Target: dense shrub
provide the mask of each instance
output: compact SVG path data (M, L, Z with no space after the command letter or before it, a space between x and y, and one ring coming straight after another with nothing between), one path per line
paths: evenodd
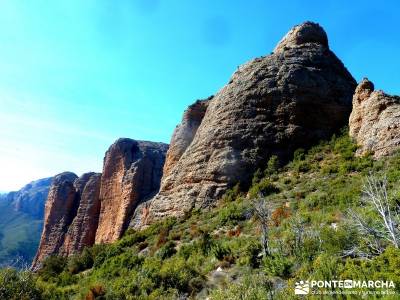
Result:
M223 201L226 202L231 202L236 200L240 194L240 183L238 183L231 189L229 189L227 190L222 198Z
M173 241L169 241L164 245L157 251L157 255L163 260L168 258L175 254L177 252L175 248L175 244Z
M250 188L249 193L250 197L253 198L260 196L266 197L274 193L278 193L280 191L279 190L268 178L264 178L257 184Z
M41 299L40 291L36 285L34 277L32 273L28 271L23 271L19 272L14 269L9 268L0 269L0 299L17 300L30 300Z
M287 257L283 256L279 254L269 256L265 257L262 261L263 268L266 274L268 275L279 276L285 278L289 277L293 263L291 259Z
M63 272L67 264L67 260L65 257L54 255L47 257L43 262L43 266L38 272L42 279L46 280L44 281L49 281L54 280L57 276Z
M232 226L236 225L241 221L243 221L247 219L247 217L246 213L248 209L248 207L241 202L234 202L226 205L219 210L218 216L219 226L229 225Z
M94 263L94 257L92 253L91 248L85 248L81 254L78 254L71 257L68 261L67 268L70 273L75 274L88 269L92 267Z
M272 283L265 275L257 274L245 274L240 281L229 284L226 288L216 289L211 292L210 299L217 300L229 300L258 299L271 299L272 291Z
M193 269L191 265L188 264L186 260L181 257L173 257L173 258L166 260L159 271L160 276L161 280L161 286L168 288L175 288L179 291L185 292L190 291L189 282L194 278L198 276L197 271Z

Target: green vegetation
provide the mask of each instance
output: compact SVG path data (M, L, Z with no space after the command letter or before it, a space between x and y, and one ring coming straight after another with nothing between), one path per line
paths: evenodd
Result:
M15 211L12 206L10 206L6 200L0 199L0 267L6 265L4 266L12 265L20 268L27 264L30 264L36 252L40 238L43 222L42 220L35 219L31 216L22 212Z
M366 280L392 280L396 285L396 292L400 293L400 250L389 243L383 243L385 249L379 254L373 253L363 242L363 236L353 223L347 212L352 209L372 218L377 218L361 199L362 183L369 174L386 174L392 202L396 202L400 194L397 190L400 177L400 154L378 161L373 161L370 156L354 157L356 148L345 133L314 147L308 151L298 150L289 164L279 170L277 159L273 156L265 170L260 170L255 174L252 187L247 191L241 191L238 184L226 194L213 209L201 211L196 210L181 219L166 219L139 232L129 229L121 240L109 245L99 245L85 249L83 253L69 258L49 257L40 271L36 274L28 276L29 292L21 284L21 277L28 273L18 273L7 269L0 272L0 281L12 282L0 291L0 298L7 293L13 296L21 288L22 294L32 292L35 297L43 299L177 299L182 298L201 299L299 299L293 292L294 283L301 280L326 280L343 279ZM262 255L260 222L254 214L254 204L260 197L264 199L270 213L268 225L269 254ZM353 248L368 254L367 258L357 255ZM337 295L335 299L353 299L344 297Z

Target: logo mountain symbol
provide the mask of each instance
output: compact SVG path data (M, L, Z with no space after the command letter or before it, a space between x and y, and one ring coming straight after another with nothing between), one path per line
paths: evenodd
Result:
M309 294L310 289L309 282L307 281L300 281L295 283L295 294L298 295L304 295Z

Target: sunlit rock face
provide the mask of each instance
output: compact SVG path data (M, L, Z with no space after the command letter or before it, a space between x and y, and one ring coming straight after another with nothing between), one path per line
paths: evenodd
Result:
M357 87L353 99L353 109L349 121L350 136L354 138L357 143L360 147L357 151L357 154L362 155L369 152L376 158L392 154L400 148L400 97L387 95L382 91L375 91L373 83L365 78L360 83Z
M54 177L47 199L45 206L44 226L38 250L33 262L32 267L34 270L40 267L42 262L46 257L59 252L64 242L65 235L76 214L76 212L79 206L79 199L76 195L76 190L74 186L74 182L78 177L73 173L69 172L65 172Z
M205 207L211 205L230 187L238 182L245 186L249 184L253 173L256 169L264 166L271 155L277 155L283 163L290 158L295 149L307 147L322 139L328 138L340 128L347 124L350 113L356 82L341 62L329 48L327 35L320 25L311 22L307 22L293 28L279 43L271 55L255 59L239 67L230 80L214 97L207 102L207 108L192 138L186 140L191 143L180 148L179 155L175 155L175 133L167 157L173 157L172 164L168 164L162 180L160 192L152 200L145 217L137 226L142 226L167 216L181 216L195 207ZM180 126L185 127L185 118Z
M100 197L101 207L98 226L96 234L96 243L108 243L117 240L128 226L135 209L141 202L158 192L168 145L162 143L139 141L124 138L118 140L110 147L105 156L100 191Z
M116 141L105 154L103 173L87 173L78 178L75 174L68 172L57 175L53 180L46 203L45 211L44 226L38 251L32 265L32 270L38 270L45 258L53 254L68 256L80 252L87 246L91 246L96 243L109 243L119 239L129 224L135 209L140 203L155 195L159 190L168 144L133 140L124 138Z
M191 143L203 119L210 101L214 97L209 97L208 99L202 100L198 100L187 108L184 113L182 119L181 123L177 125L172 136L163 171L163 176L167 177L174 166L179 160L185 151Z

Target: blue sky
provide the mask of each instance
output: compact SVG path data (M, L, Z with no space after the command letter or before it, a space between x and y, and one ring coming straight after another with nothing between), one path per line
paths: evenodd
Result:
M275 45L292 26L307 20L319 22L328 33L331 48L345 64L358 81L366 75L379 88L393 94L400 94L399 78L400 58L398 54L400 47L398 14L400 6L396 1L279 1L221 0L217 1L151 0L70 0L46 1L0 0L0 191L13 190L32 180L52 175L67 170L80 174L87 171L100 171L104 154L110 144L119 137L168 142L175 126L180 120L183 110L195 100L207 97L220 89L239 65L254 57L270 53Z

